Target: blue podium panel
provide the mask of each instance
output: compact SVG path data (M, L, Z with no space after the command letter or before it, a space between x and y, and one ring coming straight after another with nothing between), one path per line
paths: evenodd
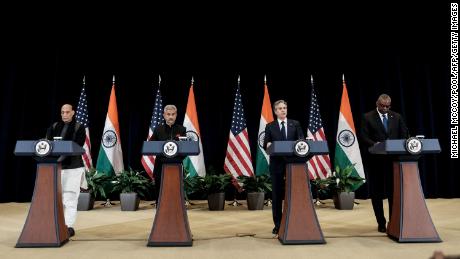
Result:
M273 141L269 148L268 149L268 154L272 156L295 156L294 147L296 143L296 141ZM310 149L309 154L312 155L324 155L329 153L327 142L328 141L314 141L309 140L305 141L308 143ZM308 158L305 159L308 160Z
M85 153L84 149L76 143L72 141L50 141L52 147L51 152L48 156L60 156L65 155L67 156L72 155L80 155ZM14 153L17 156L35 156L35 144L39 141L35 140L20 140L16 142Z
M197 155L200 153L199 142L197 141L174 141L177 145L178 146L178 150L177 155L182 156L190 156ZM170 142L168 141L144 141L142 149L142 154L145 155L157 155L162 156L164 152L163 148L166 142Z
M386 140L375 145L369 148L369 152L373 154L378 154L399 155L410 155L407 151L405 146L406 140L404 139L395 139L393 140ZM421 139L422 147L421 154L440 153L441 149L438 139Z

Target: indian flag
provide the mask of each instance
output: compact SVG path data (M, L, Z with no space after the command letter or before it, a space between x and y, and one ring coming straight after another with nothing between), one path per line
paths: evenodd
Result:
M358 141L354 124L345 80L343 75L343 88L338 125L334 162L335 166L339 166L340 168L344 168L349 165L355 164L352 174L358 175L363 178L365 178L361 156ZM355 191L362 183L358 184L354 189Z
M268 89L266 81L266 76L264 82L264 95L260 119L258 137L258 146L256 160L256 175L260 175L269 174L269 157L263 148L263 143L265 134L265 130L266 124L271 122L274 120L271 105Z
M120 132L119 127L117 107L115 91L115 76L113 82L107 114L100 148L96 167L97 171L102 172L108 175L119 174L123 169L123 160L121 144L120 139Z
M198 156L188 156L183 162L184 167L187 171L189 176L193 177L198 175L201 176L205 176L206 173L202 146L201 137L199 126L197 113L196 109L194 92L193 87L194 82L192 77L192 83L189 92L188 100L185 117L184 119L183 126L186 127L188 134L191 134L188 132L192 131L197 134L199 143L200 153Z

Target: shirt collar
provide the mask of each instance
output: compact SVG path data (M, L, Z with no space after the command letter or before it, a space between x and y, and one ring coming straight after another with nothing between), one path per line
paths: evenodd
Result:
M382 116L385 114L381 113L376 107L376 109L379 115L379 119L380 117L382 120ZM387 111L386 116L388 118L389 118L388 113Z
M277 119L279 125L281 125L281 122L284 121L286 126L287 124L287 118L286 118L283 120Z

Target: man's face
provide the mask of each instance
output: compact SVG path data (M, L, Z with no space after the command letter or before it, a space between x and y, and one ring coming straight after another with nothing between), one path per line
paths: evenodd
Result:
M74 114L75 113L71 105L66 104L62 106L61 111L61 115L62 121L66 123L71 122Z
M377 108L380 113L385 114L390 110L391 106L391 100L389 99L380 99L382 100L378 100L376 104L377 104Z
M278 119L283 120L286 118L287 114L287 105L283 103L278 103L280 104L276 105L274 111Z
M166 122L167 125L173 125L175 122L177 115L177 111L175 110L166 110L164 113L164 118Z

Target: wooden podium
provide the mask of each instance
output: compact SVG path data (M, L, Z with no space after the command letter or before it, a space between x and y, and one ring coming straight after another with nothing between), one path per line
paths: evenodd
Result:
M369 148L369 153L380 155L389 155L394 157L393 168L394 182L392 216L391 214L387 232L389 237L399 242L442 242L437 232L427 208L420 180L418 166L418 160L422 154L439 153L441 150L438 139L420 139L421 143L421 149L418 154L410 154L407 149L405 139L399 139L397 140L387 140Z
M157 209L151 232L148 241L147 246L192 246L192 237L185 206L183 183L183 174L182 161L185 156L197 155L200 153L198 141L145 141L142 150L142 155L156 155L157 159L161 157L167 161L163 164L162 173L162 177ZM166 154L169 152L175 152L173 156Z
M303 156L298 156L296 150L296 144L299 141L274 141L267 152L272 156L282 156L287 159L286 172L286 183L284 205L280 229L277 237L282 244L322 244L326 243L320 226L317 217L312 200L307 171L307 167L306 163L313 155L319 155L328 154L327 141L307 141L309 148L309 152Z
M72 141L40 141L42 145L37 145L38 141L17 141L14 154L18 156L32 156L38 161L34 191L27 218L20 236L15 247L19 248L28 247L59 247L66 243L69 239L67 227L65 224L62 201L61 178L61 166L60 162L64 157L61 156L80 155L84 153L83 148ZM38 153L37 149L45 150L47 145L49 145L48 155L41 155ZM49 143L44 145L43 142Z

